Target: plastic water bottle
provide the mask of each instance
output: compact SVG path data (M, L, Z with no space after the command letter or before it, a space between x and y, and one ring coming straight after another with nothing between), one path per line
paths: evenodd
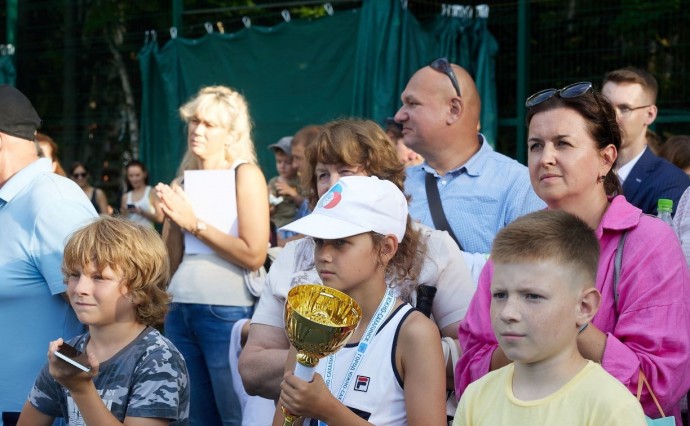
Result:
M658 200L657 211L658 209L657 217L659 218L670 226L673 226L672 216L673 206L673 201L669 199L662 199L664 198Z

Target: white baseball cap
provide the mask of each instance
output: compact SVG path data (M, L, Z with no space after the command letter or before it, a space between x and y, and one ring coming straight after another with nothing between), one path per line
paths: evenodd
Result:
M361 176L351 176L342 178L321 197L312 213L305 217L280 228L282 229L321 239L334 239L343 238L372 231L384 235L393 234L400 243L405 235L408 212L407 200L402 192L392 182L375 177Z

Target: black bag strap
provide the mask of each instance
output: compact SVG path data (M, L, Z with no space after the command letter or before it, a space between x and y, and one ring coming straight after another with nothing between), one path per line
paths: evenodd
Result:
M425 186L429 207L434 225L436 229L448 232L451 237L456 243L461 250L463 250L463 246L455 235L447 220L444 212L436 182L436 178L430 173L426 173Z

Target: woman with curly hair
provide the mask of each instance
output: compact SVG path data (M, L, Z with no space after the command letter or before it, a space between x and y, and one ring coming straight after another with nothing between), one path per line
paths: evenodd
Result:
M278 399L289 343L284 333L283 306L287 292L295 285L306 283L322 283L315 267L313 238L304 238L287 244L271 266L264 291L253 316L247 343L240 357L240 369L246 389L251 393L274 399ZM417 288L422 285L435 288L436 294L431 307L431 316L444 338L447 361L452 359L451 354L457 354L456 329L465 312L474 291L474 285L458 247L446 232L434 230L408 220L406 226L406 235L419 235L420 244L411 244L417 237L402 240L397 249L409 261L390 270L386 277L388 283L404 301L416 304ZM394 146L379 125L372 121L357 119L346 119L328 123L306 149L306 163L302 171L302 184L312 206L343 176L374 176L391 182L402 191L405 177L404 167L398 159ZM449 368L452 374L452 361Z

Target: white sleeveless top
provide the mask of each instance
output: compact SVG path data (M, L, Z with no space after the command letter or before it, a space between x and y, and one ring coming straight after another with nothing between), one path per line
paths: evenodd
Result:
M248 279L246 270L242 267L226 260L214 253L204 254L191 254L185 253L181 263L172 278L168 290L172 297L172 302L181 303L232 306L253 306L254 300L245 283L245 279ZM234 170L246 161L238 160L230 167Z
M146 185L144 196L138 201L133 201L132 194L133 196L133 191L127 192L127 196L126 203L128 205L132 204L143 211L154 212L153 207L150 202L150 195L151 187ZM145 226L154 227L154 223L142 215L135 213L127 213L127 219L129 220Z
M370 423L379 426L402 426L407 425L407 417L405 400L403 388L403 382L395 363L395 355L399 332L404 320L415 310L411 305L404 303L397 308L379 328L374 338L369 345L364 358L351 381L343 402L348 408ZM358 348L358 343L348 343L336 353L335 359L331 393L338 393ZM322 359L315 371L325 377L326 361ZM304 425L315 426L319 423L314 419L307 419Z

